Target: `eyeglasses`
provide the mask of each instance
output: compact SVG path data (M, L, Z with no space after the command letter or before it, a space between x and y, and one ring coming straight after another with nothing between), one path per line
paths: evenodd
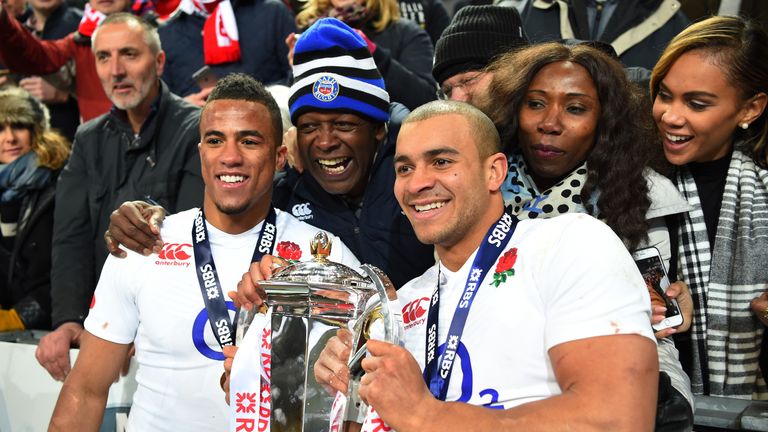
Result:
M478 72L474 74L463 79L459 81L453 85L443 85L436 91L436 95L438 99L443 100L447 100L451 98L451 95L454 89L461 88L463 89L469 86L474 85L479 78L483 75L483 72Z

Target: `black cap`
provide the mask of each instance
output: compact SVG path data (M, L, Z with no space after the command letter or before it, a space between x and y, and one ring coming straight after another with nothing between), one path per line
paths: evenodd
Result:
M470 70L482 69L490 63L493 58L508 51L513 48L530 44L524 30L519 13L514 7L483 5L481 6L467 6L459 10L448 27L444 31L436 43L435 52L435 60L432 73L439 84L454 75Z

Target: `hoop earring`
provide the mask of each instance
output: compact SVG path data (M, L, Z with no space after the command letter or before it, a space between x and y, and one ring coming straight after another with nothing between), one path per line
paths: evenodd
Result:
M745 122L744 122L739 125L743 130L747 130L749 127L749 123Z

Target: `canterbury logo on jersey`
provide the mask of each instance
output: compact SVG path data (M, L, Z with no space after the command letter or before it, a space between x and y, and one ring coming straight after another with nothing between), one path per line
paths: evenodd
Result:
M427 311L426 307L429 305L429 297L422 297L407 303L402 309L403 322L405 329L407 329L424 323L426 318L425 315Z
M309 220L313 218L312 211L310 207L309 203L301 203L293 206L291 210L293 215L298 219L303 221L305 220Z
M191 251L192 245L185 243L181 244L175 243L169 243L164 245L155 262L156 265L165 266L177 266L188 267L191 262L190 260L192 256Z

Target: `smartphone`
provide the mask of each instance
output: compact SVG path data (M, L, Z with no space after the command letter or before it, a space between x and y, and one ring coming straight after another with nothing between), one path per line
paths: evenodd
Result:
M214 87L218 79L218 78L211 68L207 65L205 65L195 72L192 77L201 89L205 89L210 87Z
M670 284L661 256L657 248L651 247L635 251L633 257L639 270L640 271L647 286L659 295L664 301L666 308L666 317L660 323L653 325L654 330L659 331L667 328L679 326L683 323L683 318L677 300L668 298L665 291Z

